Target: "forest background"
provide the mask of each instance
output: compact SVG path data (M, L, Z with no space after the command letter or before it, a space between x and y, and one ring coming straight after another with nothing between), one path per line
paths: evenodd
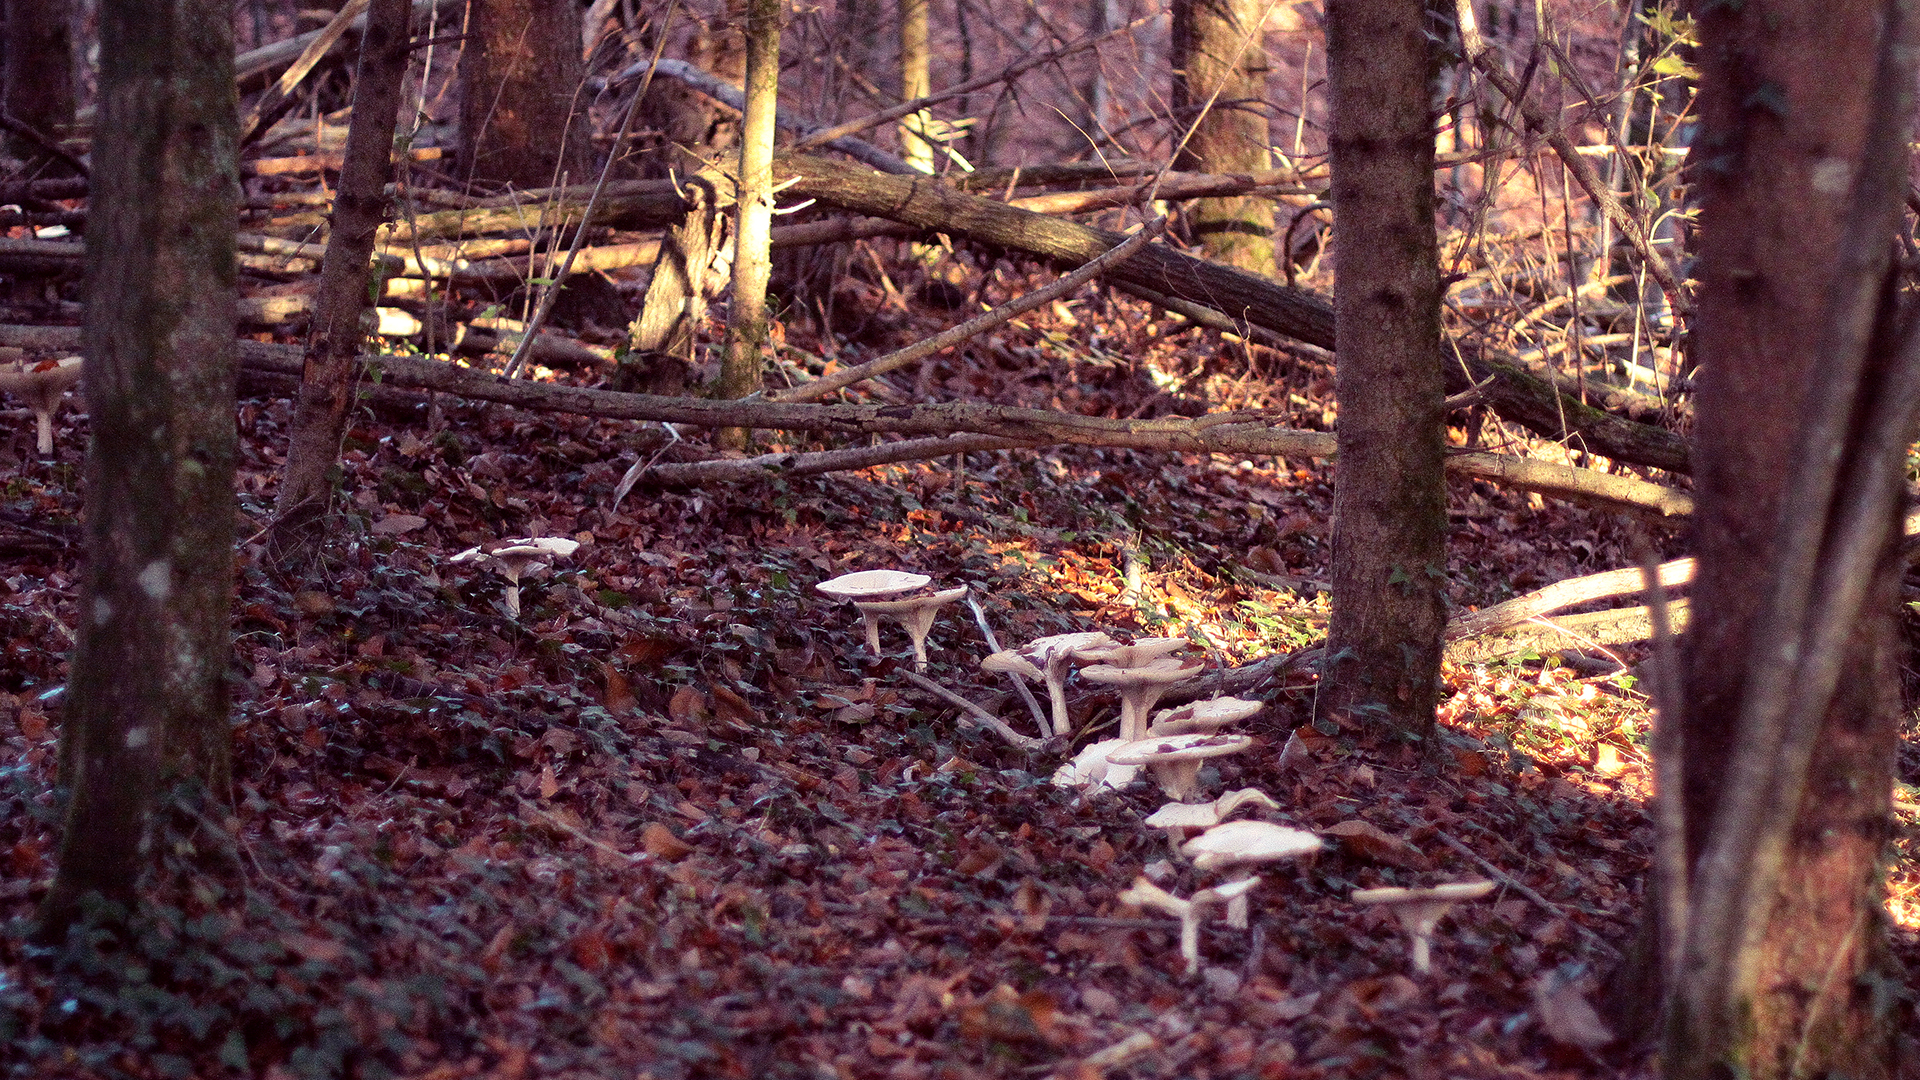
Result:
M7 5L0 385L20 403L0 521L8 928L0 940L0 1061L19 1075L1612 1075L1912 1075L1912 752L1900 739L1912 362L1912 24L1899 4L1594 5L853 3L830 6L358 0L339 10L175 2ZM1051 712L1003 658L1051 634L1185 641L1168 707L1230 694L1259 708L1207 744L1243 752L1128 786L1096 747L1149 708L1084 666ZM880 567L971 590L934 617L924 666L814 584ZM1196 853L1218 830L1145 821L1165 801L1292 829L1319 853L1249 872ZM1488 895L1433 924L1383 904L1395 891L1447 884ZM510 541L549 538L525 570Z

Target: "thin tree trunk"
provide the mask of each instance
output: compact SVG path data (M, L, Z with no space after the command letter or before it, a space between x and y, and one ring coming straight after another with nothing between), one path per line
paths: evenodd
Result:
M906 102L931 94L928 0L898 0L899 28L899 59L901 78L901 100ZM924 137L931 116L925 109L905 117L900 125L903 159L917 171L930 174L934 171L933 144Z
M1259 23L1266 5L1260 0L1173 0L1172 11L1173 106L1178 122L1195 127L1174 164L1175 169L1214 173L1258 172L1270 168L1266 81L1269 64ZM1263 276L1275 275L1274 214L1271 200L1260 195L1199 200L1192 210L1192 232L1208 258Z
M322 541L331 494L330 475L336 461L356 381L357 359L365 335L362 318L368 302L371 261L378 229L387 217L385 186L390 170L390 153L409 56L407 46L411 5L405 0L373 0L356 77L353 111L315 307L315 317L291 428L288 458L276 504L272 543L276 557L297 575L309 572Z
M770 238L773 199L772 163L779 66L781 23L780 0L748 0L746 100L742 123L742 141L736 198L737 212L728 329L717 392L723 398L742 398L760 389L763 355L768 339L766 296L771 273ZM738 450L745 447L749 437L746 429L723 429L720 442Z
M232 652L228 619L232 578L235 335L236 103L230 7L224 0L106 0L102 5L99 135L94 147L83 352L92 436L86 463L88 549L62 745L62 781L72 789L56 880L43 908L43 933L59 939L89 893L129 903L145 863L141 843L161 784L195 779L219 794L228 782L230 740L224 679Z
M1702 200L1699 316L1694 347L1703 365L1697 411L1694 624L1684 640L1683 797L1690 876L1681 976L1672 991L1661 1064L1668 1077L1890 1076L1898 999L1875 989L1888 984L1881 875L1899 711L1896 641L1897 564L1892 549L1920 358L1912 322L1894 332L1888 269L1906 178L1917 31L1910 9L1895 0L1759 0L1702 12L1703 78L1693 183Z
M77 112L72 5L66 0L5 0L4 92L0 99L9 118L52 142L70 135ZM17 130L9 131L6 142L11 152L25 163L27 175L35 177L75 176L75 172L67 162L32 137Z
M1335 216L1338 438L1339 453L1332 525L1332 612L1316 712L1385 721L1415 734L1431 734L1445 615L1444 397L1439 317L1440 287L1433 205L1433 136L1428 114L1429 61L1424 0L1328 0L1328 58L1331 108L1331 194Z
M582 9L572 0L471 0L470 30L460 66L462 158L472 179L510 183L525 189L561 183L563 175L575 183L584 182L591 168L591 125L583 98L577 96L585 77L580 45Z

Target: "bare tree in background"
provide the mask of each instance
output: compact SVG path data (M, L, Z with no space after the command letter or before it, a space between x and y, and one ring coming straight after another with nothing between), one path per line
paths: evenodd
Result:
M584 80L581 7L572 0L470 0L468 36L460 67L462 157L472 179L510 183L523 188L547 187L563 176L578 184L588 181L592 158L591 125L580 90Z
M741 398L760 389L763 354L769 338L766 297L771 274L770 235L773 202L772 165L782 24L780 0L748 0L746 28L746 94L737 185L737 219L727 335L717 390L721 398ZM719 441L734 448L743 448L750 437L745 429L722 429Z
M901 80L900 100L907 101L929 95L931 91L928 0L898 0L899 32L899 60ZM934 171L934 146L925 136L931 117L925 109L903 118L900 127L903 159L918 171L930 173Z
M1178 124L1195 126L1173 166L1181 170L1216 173L1255 172L1271 167L1266 77L1269 68L1261 26L1267 0L1172 0L1173 107ZM1197 200L1191 212L1192 233L1209 259L1271 277L1276 271L1272 201L1259 195Z
M1331 577L1333 607L1316 712L1386 721L1418 735L1432 732L1445 614L1444 394L1439 313L1441 296L1433 199L1434 138L1429 113L1430 60L1425 0L1329 0L1327 9L1332 203L1335 217L1336 398L1339 408Z
M92 438L86 460L87 553L63 734L62 779L71 791L56 880L43 906L43 932L59 939L91 894L131 902L143 865L148 818L163 784L194 779L221 793L228 781L230 737L225 679L230 660L235 456L235 226L238 212L237 123L230 7L224 0L105 0L101 7L99 122L93 157L83 349Z
M378 229L387 219L386 183L391 172L391 150L409 59L410 0L371 0L355 82L353 109L316 301L314 323L305 356L300 387L291 424L288 457L276 503L272 545L276 558L296 574L307 574L315 566L332 494L331 480L355 391L360 351L366 336L362 321L369 305L371 265Z
M74 173L68 161L50 151L40 140L56 141L72 133L76 115L75 47L73 21L75 13L70 0L4 0L4 92L0 97L10 123L6 141L9 151L24 162L29 176L66 176Z

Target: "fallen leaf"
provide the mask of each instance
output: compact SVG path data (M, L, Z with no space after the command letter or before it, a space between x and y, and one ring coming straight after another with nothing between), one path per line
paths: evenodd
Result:
M663 824L655 822L647 825L643 830L641 836L641 846L646 853L671 861L680 859L693 852L694 848L682 840Z
M607 966L611 958L609 943L599 930L590 930L576 937L571 944L571 948L575 963L587 971L597 971Z
M1589 1050L1598 1049L1614 1041L1615 1035L1580 991L1578 982L1564 979L1554 972L1536 981L1533 990L1536 1016L1543 1031L1557 1043Z
M1324 835L1339 839L1345 849L1368 860L1407 869L1422 870L1431 868L1430 860L1410 843L1362 820L1351 819L1319 831Z
M611 662L603 661L600 664L604 679L604 691L601 704L611 713L621 713L636 709L638 704L629 681Z
M372 524L370 532L378 536L393 536L400 535L423 528L427 523L427 519L418 515L406 514L388 514Z
M1053 1040L1052 1030L1057 1004L1049 994L1036 990L1021 994L1003 982L983 999L960 1010L960 1032L964 1038L980 1041L1046 1044Z
M1610 744L1600 743L1595 747L1592 768L1598 775L1610 777L1620 775L1626 768L1617 748Z

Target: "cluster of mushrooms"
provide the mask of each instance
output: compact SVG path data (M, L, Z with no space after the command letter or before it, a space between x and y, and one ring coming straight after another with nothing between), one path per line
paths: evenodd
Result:
M1199 929L1211 909L1220 908L1229 927L1247 929L1251 894L1266 866L1315 854L1325 843L1313 833L1264 821L1227 819L1245 806L1280 807L1268 794L1246 787L1201 803L1200 767L1205 760L1251 748L1251 738L1221 730L1257 714L1263 703L1234 697L1217 697L1154 712L1164 694L1204 671L1203 660L1178 655L1192 646L1186 638L1150 637L1124 643L1097 631L1048 636L986 656L980 669L1045 686L1051 715L1037 717L1045 735L1066 738L1073 732L1065 686L1073 675L1113 687L1121 699L1118 736L1088 745L1052 775L1055 785L1095 790L1128 787L1144 767L1169 800L1144 822L1167 833L1172 847L1200 871L1223 879L1187 898L1177 897L1143 875L1117 897L1123 903L1161 911L1180 920L1180 948L1189 978L1200 970ZM929 576L895 570L869 570L844 575L815 585L821 593L853 603L863 616L868 647L875 659L882 655L878 628L883 617L900 621L911 639L916 668L925 670L926 642L940 606L967 596L967 586L933 590ZM1475 880L1421 888L1356 889L1351 898L1357 903L1382 906L1395 915L1411 940L1411 966L1418 975L1431 971L1431 945L1438 922L1454 905L1492 893L1493 881Z

